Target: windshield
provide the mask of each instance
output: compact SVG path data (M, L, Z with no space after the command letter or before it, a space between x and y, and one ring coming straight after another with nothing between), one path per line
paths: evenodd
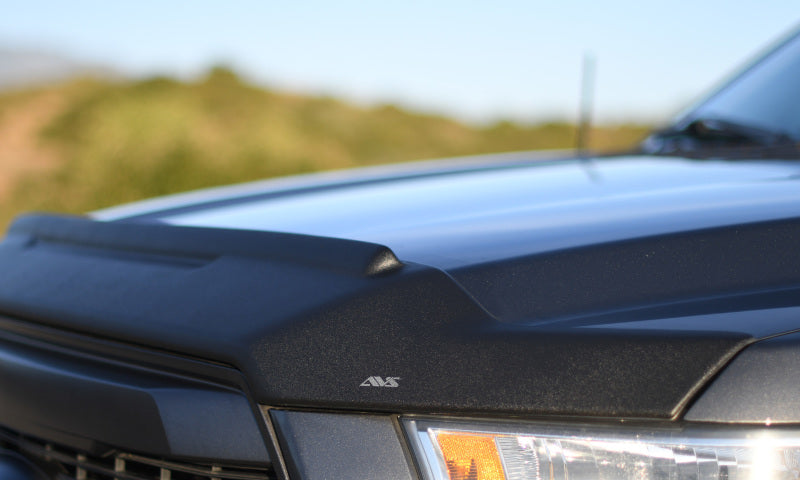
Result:
M671 155L677 154L695 158L790 158L797 158L800 154L800 51L800 33L796 33L767 55L740 74L682 117L671 126L649 136L641 146L646 153Z
M680 123L685 124L701 118L722 119L767 130L784 132L796 140L800 140L800 35L796 35L776 50L732 81L682 119Z

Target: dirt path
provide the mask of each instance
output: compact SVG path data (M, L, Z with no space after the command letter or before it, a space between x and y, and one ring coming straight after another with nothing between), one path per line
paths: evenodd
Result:
M57 153L54 149L44 146L39 138L39 132L58 114L64 103L64 95L57 92L42 92L34 97L6 109L0 112L0 201L10 195L15 181L25 174L45 170L57 165Z

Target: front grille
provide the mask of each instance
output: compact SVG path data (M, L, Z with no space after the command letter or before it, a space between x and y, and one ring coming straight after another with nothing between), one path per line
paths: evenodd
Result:
M92 455L61 445L51 443L5 430L0 430L0 446L5 449L17 451L38 465L56 480L274 480L276 477L272 469L182 462L156 458L112 450L102 455Z

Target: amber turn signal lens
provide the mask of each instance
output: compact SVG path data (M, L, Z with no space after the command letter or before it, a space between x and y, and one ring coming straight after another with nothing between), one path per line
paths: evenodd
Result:
M501 461L495 441L495 435L480 435L458 432L451 432L441 431L436 433L436 440L443 455L450 480L501 480L505 479Z

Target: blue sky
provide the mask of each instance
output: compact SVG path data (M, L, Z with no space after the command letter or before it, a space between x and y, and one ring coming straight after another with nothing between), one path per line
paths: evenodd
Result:
M130 75L166 74L190 78L219 63L230 65L257 83L281 89L339 96L365 104L391 102L422 110L458 116L471 121L488 121L506 117L521 120L574 119L577 111L581 58L588 51L596 60L595 116L599 121L665 120L778 37L800 24L800 4L795 0L778 0L757 3L710 0L658 2L564 0L559 2L497 0L492 2L448 1L360 2L350 0L279 2L162 1L110 2L74 0L67 2L28 0L5 3L0 21L0 46L54 51L84 60L109 64Z

